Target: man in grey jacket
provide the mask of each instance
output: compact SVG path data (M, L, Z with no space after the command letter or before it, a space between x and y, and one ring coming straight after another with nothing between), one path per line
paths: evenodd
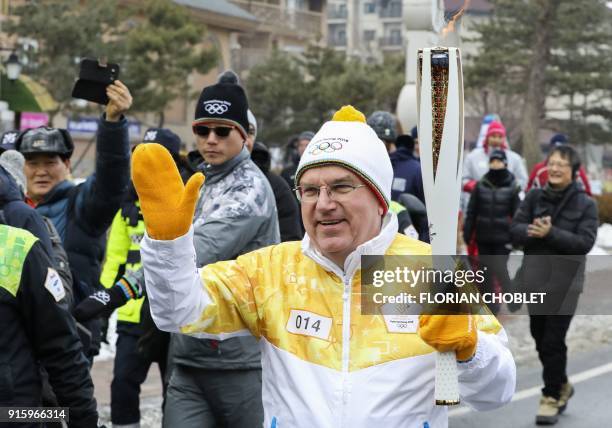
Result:
M197 105L193 127L198 150L205 160L200 168L206 177L207 185L202 188L194 218L195 244L198 268L222 260L229 260L255 249L280 242L279 230L274 195L268 181L251 159L245 144L248 127L246 95L233 75L225 73L217 84L204 88ZM259 346L254 337L237 337L222 341L195 338L176 334L172 339L171 350L175 367L168 388L165 405L164 427L227 427L235 428L261 426L263 419L261 391L261 368Z

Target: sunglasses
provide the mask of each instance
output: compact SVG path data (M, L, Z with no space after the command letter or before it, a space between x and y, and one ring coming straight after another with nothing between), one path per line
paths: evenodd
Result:
M225 126L211 127L203 125L197 125L193 127L193 131L196 135L204 137L208 137L211 131L214 131L215 135L221 138L224 138L228 136L234 128L232 127Z

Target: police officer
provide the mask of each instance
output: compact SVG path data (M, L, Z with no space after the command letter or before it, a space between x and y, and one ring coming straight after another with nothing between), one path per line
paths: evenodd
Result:
M68 132L63 129L43 127L27 130L18 136L15 147L26 157L24 171L26 176L28 201L42 215L50 219L58 231L67 254L73 277L75 303L79 302L99 288L100 267L104 256L105 234L119 207L129 183L129 144L127 121L123 115L131 105L132 98L127 87L118 80L107 87L108 103L99 125L96 148L96 171L83 184L76 186L68 180L70 169L70 159L75 147ZM99 351L100 333L99 322L95 321L86 326L91 330L91 345L85 351L90 359Z
M92 380L88 371L88 363L83 353L74 321L67 309L64 300L66 294L58 273L53 269L48 255L39 240L26 230L0 224L0 331L0 407L15 407L19 406L38 407L42 405L42 393L41 366L45 369L60 406L69 408L69 427L96 427L98 418ZM40 423L19 425L27 427L40 427Z

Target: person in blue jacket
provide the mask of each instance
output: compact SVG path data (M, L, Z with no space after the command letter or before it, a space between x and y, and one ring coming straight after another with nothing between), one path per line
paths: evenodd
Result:
M425 203L420 160L414 155L415 141L410 135L399 135L395 141L396 151L390 154L394 175L392 187L392 199L397 200L402 193L408 193L417 197L421 202Z
M132 98L128 89L123 83L117 81L107 87L108 103L100 121L97 135L95 172L83 183L77 186L68 179L71 165L70 160L74 147L70 134L64 129L41 127L21 132L16 141L16 149L22 153L26 159L24 170L27 183L27 201L42 215L49 218L57 230L67 253L73 279L75 304L86 298L93 292L100 288L99 279L105 248L106 232L127 190L130 178L129 165L130 153L127 121L124 114L132 104ZM91 343L85 351L90 360L98 353L100 340L100 323L96 320L86 326L91 332Z

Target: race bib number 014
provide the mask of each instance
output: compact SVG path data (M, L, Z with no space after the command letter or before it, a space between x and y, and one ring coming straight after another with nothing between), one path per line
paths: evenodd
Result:
M325 340L328 340L330 334L332 323L332 318L319 315L311 312L300 310L291 310L286 329L291 333L314 337Z

